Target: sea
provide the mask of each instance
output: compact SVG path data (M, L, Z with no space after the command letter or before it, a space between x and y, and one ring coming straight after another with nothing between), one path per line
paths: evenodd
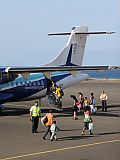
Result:
M100 78L111 79L120 79L120 69L111 69L107 70L99 71L89 70L83 71L81 72L89 75L89 78L97 78L102 79Z

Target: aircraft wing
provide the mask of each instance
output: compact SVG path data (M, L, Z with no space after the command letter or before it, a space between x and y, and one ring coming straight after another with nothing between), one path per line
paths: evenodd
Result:
M9 76L10 78L12 74L13 78L16 78L20 73L21 75L24 79L28 79L28 78L31 72L32 73L40 73L40 72L44 74L46 77L50 77L51 72L63 72L67 71L72 73L70 74L75 74L73 73L77 71L88 70L100 70L115 69L120 68L120 67L116 66L44 66L40 67L11 67L1 68L2 73L5 73L8 79Z
M47 72L56 72L71 71L75 71L90 70L103 70L112 69L116 69L120 67L118 66L61 66L57 67L53 66L44 66L42 67L9 67L5 69L5 72L8 73L18 74L25 73L35 73L44 72L42 73Z
M116 66L58 66L60 67L52 66L44 66L42 67L10 67L6 68L5 72L10 73L16 74L27 73L35 73L44 72L42 73L47 72L56 72L71 71L75 71L90 70L103 70L112 69L116 69L120 67Z

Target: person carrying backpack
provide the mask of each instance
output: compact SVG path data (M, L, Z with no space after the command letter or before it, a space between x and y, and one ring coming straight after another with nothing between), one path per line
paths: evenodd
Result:
M46 137L49 132L51 137L51 133L50 128L53 123L53 117L52 110L49 110L49 113L46 114L47 118L47 123L46 124L47 130L44 136L43 137L44 140L46 140Z
M56 92L55 93L57 97L58 102L60 102L62 97L64 94L63 90L58 86L56 88Z

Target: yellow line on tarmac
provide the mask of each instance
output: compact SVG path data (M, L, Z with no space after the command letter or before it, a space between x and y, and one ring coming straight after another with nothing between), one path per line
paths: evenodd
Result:
M99 142L88 144L84 144L79 146L75 146L66 148L62 148L58 149L45 151L33 153L22 155L11 157L0 159L1 160L9 160L21 158L28 157L32 156L45 154L50 153L61 151L69 150L74 149L86 147L98 145L105 144L109 143L120 142L120 139L116 139L118 140L105 141Z

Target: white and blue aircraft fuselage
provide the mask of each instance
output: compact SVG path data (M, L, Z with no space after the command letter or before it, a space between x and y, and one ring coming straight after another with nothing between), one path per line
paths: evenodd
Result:
M0 108L2 109L4 103L8 102L23 101L39 99L46 96L47 88L48 90L50 80L54 80L55 81L57 85L61 85L63 89L64 89L70 86L88 78L88 75L84 74L81 73L81 70L102 70L107 69L110 67L108 66L82 66L84 52L86 41L87 35L92 34L108 34L108 32L88 32L88 28L86 27L74 27L71 32L72 33L65 33L49 34L52 35L70 35L70 36L66 45L63 49L53 61L41 67L0 67Z

